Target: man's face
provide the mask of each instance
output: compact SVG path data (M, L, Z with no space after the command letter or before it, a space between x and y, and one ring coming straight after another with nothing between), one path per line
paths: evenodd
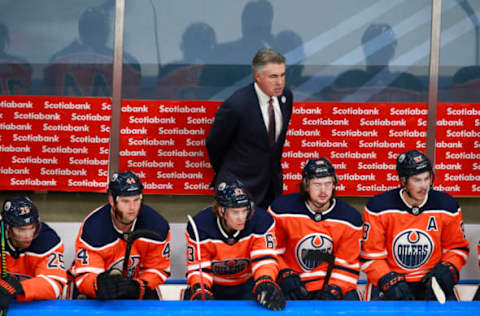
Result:
M333 196L333 192L335 187L333 177L324 177L322 178L316 178L309 180L306 190L310 196L310 200L308 202L313 209L318 210L323 210L324 206L328 206L328 203Z
M35 233L37 232L38 224L34 223L29 225L10 227L8 235L14 247L19 248L28 248L32 242L35 237Z
M226 208L224 213L223 216L227 227L225 228L228 230L232 229L233 230L242 230L244 229L249 210L248 207L242 207L240 208Z
M255 72L254 76L257 83L260 89L267 95L272 97L281 95L285 86L285 64L271 63L267 63L260 72Z
M426 172L408 177L405 186L405 190L408 196L407 200L411 204L415 205L415 206L420 204L424 201L432 183L432 177L431 172Z
M114 222L115 220L124 225L128 225L132 224L134 220L135 220L139 213L142 201L142 194L131 196L118 196L115 204L111 195L109 196L109 200L112 207L112 211L114 212Z

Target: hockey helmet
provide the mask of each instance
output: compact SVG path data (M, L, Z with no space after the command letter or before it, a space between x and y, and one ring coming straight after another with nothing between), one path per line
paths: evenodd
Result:
M114 173L110 181L108 189L108 193L111 194L115 201L118 196L132 196L142 194L143 185L137 175L131 171L126 172Z
M11 227L20 226L24 226L32 224L39 224L39 216L38 211L36 207L29 198L25 197L21 197L11 200L7 200L4 202L1 214L2 218L5 222L5 223Z
M337 179L334 167L326 157L322 157L317 159L308 160L303 169L302 176L304 183L308 180L316 178L333 177L335 185L337 183Z
M421 152L415 149L401 154L397 158L396 168L399 177L402 182L405 182L407 177L411 176L426 172L431 172L433 175L433 168L431 163L429 159Z
M215 199L219 204L225 208L239 208L247 206L247 207L251 208L252 202L249 195L244 186L239 180L234 180L232 181L222 182L216 187L215 194Z

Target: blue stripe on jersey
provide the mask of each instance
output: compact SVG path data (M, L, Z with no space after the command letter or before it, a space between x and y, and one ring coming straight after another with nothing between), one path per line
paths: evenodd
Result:
M83 241L93 247L101 247L111 243L122 237L114 228L111 215L111 206L106 204L88 217L83 224L82 236L81 237ZM169 229L168 222L163 217L150 207L148 205L142 204L140 212L135 225L135 230L142 229L152 230L161 236L162 241L166 240Z
M401 188L397 188L392 190L376 195L369 200L366 207L373 213L377 213L388 210L396 210L410 212L410 210L400 197L400 192ZM428 195L428 199L424 206L420 208L420 212L431 210L440 210L452 213L456 213L459 207L458 202L451 196L449 194L431 189Z
M198 231L200 240L202 241L207 239L220 240L227 242L227 240L220 231L217 224L217 218L213 210L213 207L210 206L201 211L194 216L194 220ZM237 241L252 234L257 234L261 235L266 233L274 223L272 216L262 208L255 208L251 217L247 221L245 227L235 239ZM187 232L192 240L196 240L190 222L187 225Z
M312 213L308 210L302 197L299 193L292 193L294 194L283 195L275 199L271 206L272 211L276 214L281 215L286 215L290 214L295 215L306 215L313 219ZM336 205L334 209L323 217L323 219L331 219L345 221L357 227L362 226L362 218L360 212L345 202L336 198Z
M46 252L58 244L61 240L57 233L51 228L46 224L42 222L41 230L38 236L33 240L31 245L26 251L31 252L38 254L42 254Z

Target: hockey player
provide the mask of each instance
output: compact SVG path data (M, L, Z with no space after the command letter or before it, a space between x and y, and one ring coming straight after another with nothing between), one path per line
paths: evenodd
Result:
M269 209L275 220L278 245L280 271L277 281L288 299L360 300L356 290L360 271L359 258L362 229L362 221L360 213L346 203L334 197L337 179L334 168L327 158L308 160L303 169L300 187L300 193L289 194L278 197L272 204Z
M243 185L237 180L227 182L222 182L217 186L215 196L216 204L212 207L208 207L197 214L193 219L194 225L188 223L186 232L187 248L187 282L189 286L185 294L185 299L197 300L202 299L256 299L259 304L271 310L282 310L285 306L285 298L275 281L278 271L277 258L275 248L276 240L274 232L275 228L273 218L263 209L254 207L251 199Z
M67 281L64 263L64 244L56 232L47 225L39 220L38 210L31 200L25 197L5 201L2 208L1 217L2 234L0 294L0 309L5 312L8 307L11 299L15 298L19 301L28 301L60 298L63 288Z
M108 189L108 203L91 212L83 221L76 242L76 257L71 271L75 279L75 284L79 292L90 298L95 298L103 300L114 299L157 299L161 297L155 289L166 280L170 274L170 238L169 225L165 219L154 210L142 202L142 194L143 185L138 178L132 171L113 174ZM128 261L128 271L122 271L129 233L143 229L157 233L158 238L146 237L138 239L132 246Z
M424 154L417 150L412 150L398 155L396 166L401 185L401 187L374 196L367 204L364 210L364 232L361 257L363 270L368 278L366 299L407 300L435 300L431 286L432 278L435 277L448 300L455 300L454 287L458 280L460 270L467 260L469 253L469 244L464 235L462 213L457 201L448 194L432 189L434 174L432 164Z

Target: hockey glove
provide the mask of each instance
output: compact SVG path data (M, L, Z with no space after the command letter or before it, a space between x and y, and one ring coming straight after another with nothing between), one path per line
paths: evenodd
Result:
M263 276L256 280L254 285L253 292L254 296L259 304L271 310L281 310L286 306L286 301L284 296L281 290L277 284L268 276Z
M384 294L386 300L414 300L415 298L406 281L404 275L397 273L393 271L388 273L378 280L378 284L379 288Z
M204 285L204 289L203 290L204 296L202 295L202 291L201 284L197 283L192 286L192 293L190 299L191 300L203 300L203 296L205 300L213 300L214 298L213 294L208 286Z
M328 284L325 290L326 291L322 291L321 299L324 300L341 300L342 298L343 297L341 288L339 286L331 284Z
M21 284L19 280L15 278L9 277L8 276L5 280L1 279L0 280L0 310L4 310L8 309L8 307L12 299L16 297L16 296L20 294L24 294L24 292Z
M427 283L434 275L437 280L440 286L444 292L447 296L453 296L454 294L453 290L454 286L458 281L459 277L459 273L455 266L449 262L445 261L441 261L436 265L422 278L422 282Z
M302 255L302 260L306 266L310 268L311 269L313 269L320 265L320 264L325 263L332 264L334 260L334 256L329 253L322 251L317 249L317 250L308 249L303 251L302 252L301 257Z
M287 300L306 300L310 298L310 294L306 289L298 274L291 269L282 269L278 275L277 282L280 286Z
M109 274L108 272L104 272L99 274L96 280L96 286L95 284L96 294L97 298L101 300L124 299L143 299L145 295L145 297L150 297L152 291L146 283L140 284L140 281L127 279L122 276L118 274Z

